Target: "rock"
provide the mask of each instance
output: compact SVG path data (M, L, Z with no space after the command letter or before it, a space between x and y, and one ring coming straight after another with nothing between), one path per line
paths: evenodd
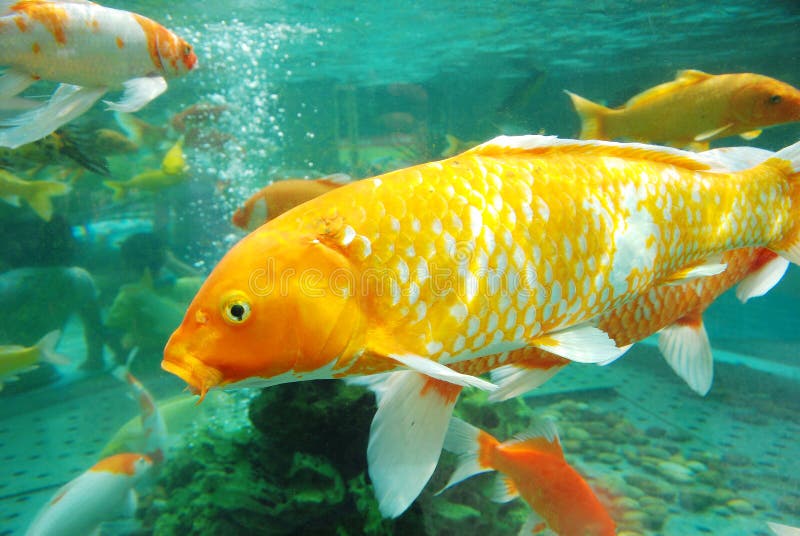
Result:
M718 502L713 492L699 489L691 489L680 493L680 505L686 510L697 513L705 510L718 503Z
M665 429L658 427L652 426L654 427L649 427L645 430L645 434L649 437L654 438L660 438L664 437L667 433Z
M693 481L694 474L691 469L678 463L667 461L659 463L657 467L660 473L669 480L676 483L688 483Z

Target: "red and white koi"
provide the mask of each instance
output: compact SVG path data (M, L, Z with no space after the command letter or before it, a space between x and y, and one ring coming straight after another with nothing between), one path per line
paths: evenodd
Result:
M168 443L168 436L166 424L152 395L134 375L129 371L127 366L119 366L114 371L114 376L128 384L133 396L138 402L141 413L141 424L144 440L143 451L156 463L160 463L165 459Z
M158 23L135 13L109 8L85 0L0 0L0 65L9 67L0 79L0 108L19 108L17 96L39 79L61 83L49 101L26 112L2 121L0 125L8 128L0 130L0 146L14 148L41 138L85 112L108 91L124 89L120 102L107 102L109 109L134 113L167 89L166 79L182 75L196 67L197 57L188 43Z

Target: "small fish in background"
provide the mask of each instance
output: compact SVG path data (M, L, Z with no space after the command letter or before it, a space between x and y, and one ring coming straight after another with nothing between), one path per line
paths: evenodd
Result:
M105 156L112 156L133 153L139 150L139 145L123 133L116 130L106 128L102 128L95 131L94 136L94 145L98 153Z
M28 169L34 163L36 168L30 172L33 176L42 168L49 165L59 165L64 166L77 163L85 169L101 175L110 175L108 164L101 151L98 151L94 143L94 134L83 127L68 126L57 129L43 138L21 146L15 149L0 147L0 167L12 170Z
M166 127L154 125L143 120L132 114L119 112L114 112L115 121L119 127L130 140L138 147L157 147L167 136L168 129Z
M24 199L39 217L46 221L52 219L53 209L51 198L65 195L70 192L70 187L67 183L46 180L34 181L26 181L5 170L0 169L0 199L14 206L20 206L20 199Z
M319 179L292 179L278 180L263 188L253 195L240 207L234 213L232 217L232 223L243 230L252 231L267 222L272 220L292 208L353 181L349 175L341 174L333 174Z
M167 427L153 396L129 370L130 364L139 350L134 348L129 355L126 365L117 367L112 373L115 377L128 385L134 398L138 401L140 409L140 423L144 439L143 452L157 465L165 460L168 446L167 437Z
M133 453L122 453L101 460L91 468L62 487L40 511L26 532L26 536L85 536L96 532L102 523L122 518L129 518L134 515L137 503L135 485L152 468L153 462L147 455Z
M40 79L61 83L48 102L16 116L4 119L0 125L8 127L0 131L0 146L14 148L41 138L84 113L108 91L123 89L124 93L118 102L107 102L109 109L125 112L136 112L167 89L166 79L181 76L196 67L197 57L188 43L158 23L135 13L109 8L90 2L50 0L23 0L18 2L0 2L0 64L9 67L0 79L0 108L4 107L3 102L15 97Z
M476 474L491 471L499 471L493 501L507 502L521 496L534 511L519 534L535 534L543 531L542 521L559 536L615 536L616 525L587 482L566 460L554 424L549 421L514 439L501 443L491 435L457 418L452 418L445 441L445 449L459 455L459 463L448 483L442 491Z
M66 356L56 353L55 349L61 334L60 330L55 330L42 337L34 346L26 347L19 345L6 345L0 346L0 391L3 387L3 382L17 379L18 375L37 367L39 362L46 362L58 365L65 366L70 364L70 359Z
M181 112L174 114L170 120L170 125L178 132L186 134L187 129L196 128L199 123L205 123L209 121L215 121L228 109L228 105L215 105L208 103L197 103L184 108Z
M763 128L789 122L800 121L800 90L781 81L760 74L744 73L714 75L695 70L679 71L675 80L656 86L637 95L620 108L610 109L567 91L581 120L581 139L613 140L620 139L663 144L696 150L707 150L711 140L737 135L749 140L759 136Z
M187 172L189 168L186 162L183 150L183 139L181 138L166 152L161 164L161 168L156 170L148 170L138 174L126 181L117 181L109 180L102 183L114 191L113 200L118 201L124 199L131 190L156 192L183 182L188 178Z

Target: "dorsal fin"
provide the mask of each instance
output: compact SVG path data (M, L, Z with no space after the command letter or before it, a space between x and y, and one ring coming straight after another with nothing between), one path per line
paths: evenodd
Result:
M563 458L563 453L555 424L549 420L544 420L536 422L534 426L525 432L517 435L512 439L507 441L502 444L502 448L510 448L514 449L518 448L529 449L550 454L558 457Z
M532 155L542 155L558 153L567 154L584 154L645 160L672 165L693 171L698 170L722 171L714 160L708 160L695 153L672 148L638 143L625 143L591 140L560 139L554 136L527 135L523 136L499 136L461 154L463 155L476 154L491 156L505 155L517 153L524 153Z
M682 70L677 73L675 80L658 85L644 91L636 95L627 101L623 108L629 108L634 106L646 104L647 102L661 97L703 81L714 76L697 70Z

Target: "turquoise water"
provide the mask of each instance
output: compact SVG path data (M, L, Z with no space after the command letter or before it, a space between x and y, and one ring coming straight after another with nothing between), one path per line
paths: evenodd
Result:
M57 349L71 364L43 365L6 383L0 395L0 534L21 534L60 488L112 452L144 448L141 439L111 440L125 423L141 437L137 402L109 372L138 346L131 370L159 402L182 394L186 384L160 369L161 351L203 278L244 233L229 222L234 209L272 180L344 173L361 178L441 158L450 135L472 145L502 134L542 133L576 138L581 126L564 89L614 107L653 85L672 80L679 69L697 69L711 73L754 72L800 87L797 59L800 48L800 9L793 1L738 2L676 2L664 1L508 3L412 2L389 5L348 2L147 2L103 4L140 13L164 24L194 45L200 68L169 83L167 92L135 114L151 132L128 153L103 148L97 129L125 130L99 103L75 122L82 152L108 161L109 177L85 170L69 158L40 161L22 150L0 163L22 178L71 182L70 194L54 198L54 218L47 224L26 206L0 205L0 227L6 250L0 257L0 343L31 345L53 329L62 330ZM800 526L797 432L800 272L794 265L771 292L742 306L730 291L718 299L704 316L715 357L715 381L709 395L699 398L663 362L652 337L607 368L575 364L524 399L494 405L472 392L459 403L458 414L505 440L528 429L534 417L555 418L567 461L588 479L624 535L769 534L768 521ZM359 388L314 381L264 390L241 390L164 410L169 436L166 462L137 484L138 508L134 516L109 515L102 534L517 534L531 509L521 498L501 506L490 501L492 478L477 477L435 497L454 469L454 458L447 453L418 502L396 521L381 521L364 472L373 400ZM103 180L123 181L157 168L181 135L188 173L176 184L115 199ZM799 122L769 128L753 141L725 137L711 146L750 145L776 151L800 139ZM181 124L174 117L196 103L214 111ZM43 83L25 94L40 98L53 88ZM141 233L159 240L135 242ZM150 280L141 276L155 262Z

